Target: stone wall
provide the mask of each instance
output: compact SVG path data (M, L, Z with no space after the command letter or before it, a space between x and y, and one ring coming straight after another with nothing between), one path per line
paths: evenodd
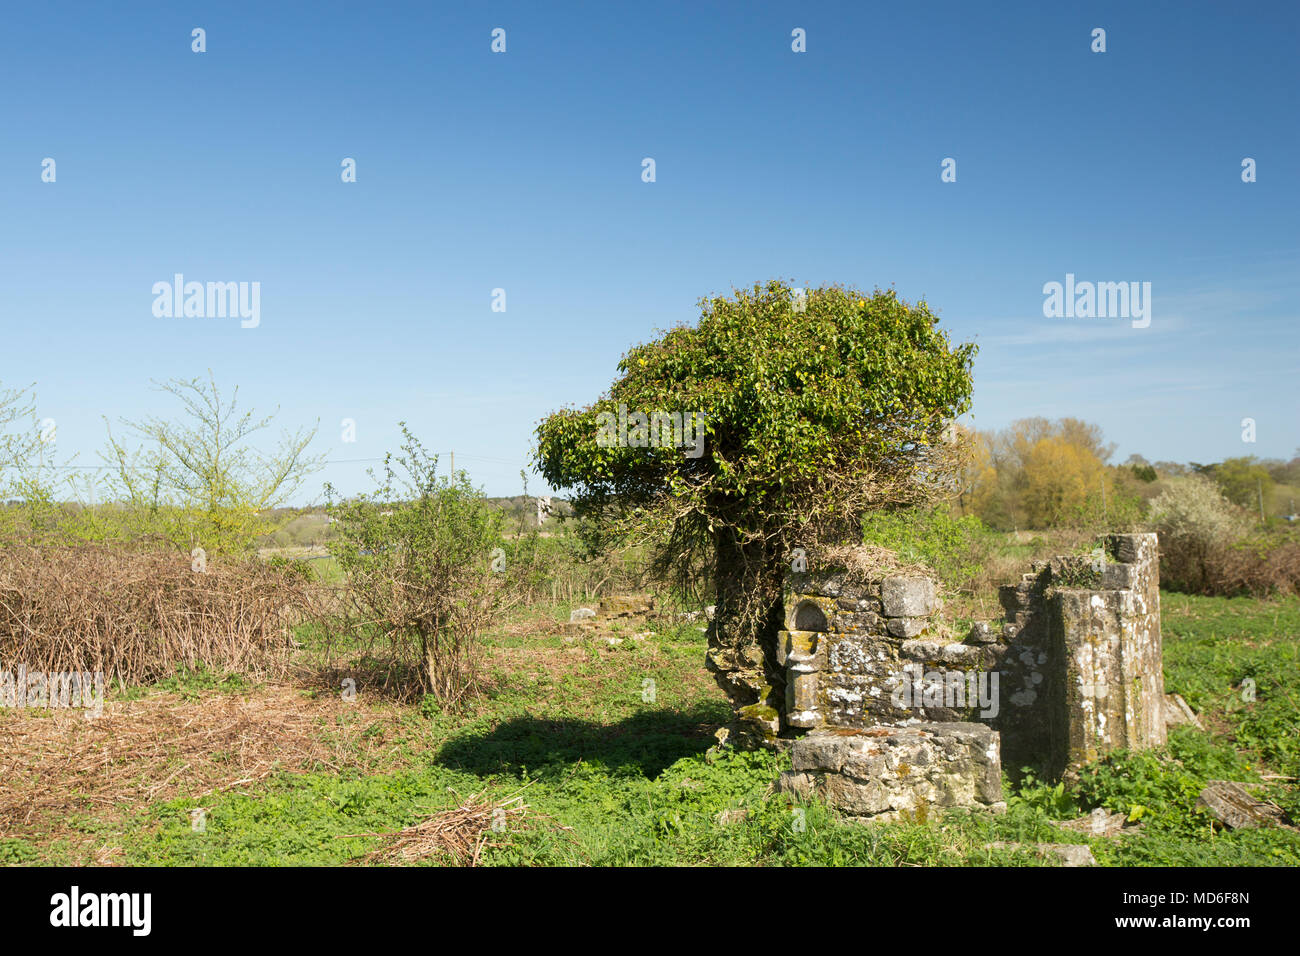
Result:
M797 769L782 785L792 792L818 792L850 814L912 812L921 805L993 804L986 775L997 777L1003 754L1013 767L1030 765L1057 776L1111 749L1156 747L1165 743L1157 555L1155 535L1110 535L1095 555L1059 557L1035 566L1018 584L1000 589L1004 620L1000 628L981 621L960 637L942 617L934 583L925 577L889 575L861 582L835 567L788 575L784 629L779 633L778 662L786 671L784 707L774 717L785 736L803 736L792 745ZM973 726L992 739L971 737Z
M917 720L947 722L973 719L979 710L975 697L967 694L927 694L926 675L960 668L974 672L988 668L996 659L992 653L954 638L940 616L935 583L926 577L888 576L873 582L846 584L843 572L791 575L786 601L787 627L779 636L778 661L787 668L784 725L789 728L812 729L825 726L849 728Z
M1056 776L1115 748L1144 749L1165 744L1158 577L1158 554L1155 534L1108 535L1093 556L1059 556L1039 565L1018 584L1002 588L999 595L1006 621L993 647L994 666L1003 674L1004 708L990 724L1003 735L1003 751L1012 766L1034 765Z

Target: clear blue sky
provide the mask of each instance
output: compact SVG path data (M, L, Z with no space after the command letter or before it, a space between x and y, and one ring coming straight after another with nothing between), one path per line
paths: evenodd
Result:
M337 459L376 457L395 444L400 419L494 494L517 494L535 421L560 406L590 402L611 383L620 354L658 330L698 317L697 298L769 278L887 288L930 301L956 339L979 341L973 424L991 429L1028 415L1080 417L1100 424L1124 457L1208 461L1243 454L1290 458L1300 441L1296 339L1300 332L1300 4L1286 3L869 4L715 3L93 3L7 4L0 29L1 383L36 382L41 414L57 420L59 453L93 463L109 418L170 410L149 380L214 373L260 410L279 406L286 425L321 421L317 447ZM1124 319L1044 319L1042 286L1069 273L1081 280L1152 282L1152 325L1136 330ZM154 318L152 286L180 271L188 280L261 282L261 326L249 330L233 319ZM321 476L350 491L367 487L363 465L336 464ZM1242 444L1242 418L1257 419L1258 443ZM342 158L357 159L357 183L340 182ZM939 181L943 158L957 159L957 183ZM492 28L507 30L507 53L490 52ZM191 53L192 28L207 30L207 53ZM1257 160L1258 182L1241 182L1242 158ZM1105 54L1090 52L1092 28L1107 30ZM342 418L357 420L357 442L340 441ZM641 182L642 157L656 159L657 182ZM41 182L42 158L57 160L57 182ZM791 52L793 28L807 30L807 53ZM495 287L507 291L507 312L490 311Z

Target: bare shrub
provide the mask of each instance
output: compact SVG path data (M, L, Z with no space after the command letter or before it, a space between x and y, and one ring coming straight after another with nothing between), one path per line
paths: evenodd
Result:
M300 620L309 603L309 584L291 568L248 560L208 563L204 572L193 571L190 557L176 552L84 545L40 546L16 545L0 550L0 669L57 672L103 672L106 680L124 685L145 683L173 675L178 668L204 667L255 676L276 676L284 671L291 627Z
M1226 595L1248 593L1258 597L1280 594L1300 593L1300 543L1292 533L1260 533L1230 546L1217 547L1212 551L1208 566L1210 574L1204 586L1204 593Z

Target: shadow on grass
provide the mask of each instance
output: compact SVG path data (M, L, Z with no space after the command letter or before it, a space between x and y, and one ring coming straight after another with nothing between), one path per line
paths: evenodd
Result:
M712 732L728 718L726 707L703 702L685 710L661 710L642 713L612 724L572 719L515 718L502 722L485 733L468 733L448 741L438 753L439 764L478 775L521 775L526 770L531 779L556 780L568 776L579 761L614 774L636 774L653 778L679 759L702 754L716 742Z

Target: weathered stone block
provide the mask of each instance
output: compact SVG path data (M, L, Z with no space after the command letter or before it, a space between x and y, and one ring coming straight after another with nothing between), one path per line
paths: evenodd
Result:
M813 794L813 780L808 774L795 771L784 771L779 776L775 785L776 792L790 795L800 799L807 799Z
M1155 534L1110 535L1107 545L1112 552L1130 554L1143 560L1130 566L1125 578L1131 587L1097 590L1056 588L1051 601L1051 638L1062 667L1058 734L1066 752L1057 756L1067 770L1116 748L1143 749L1165 745L1166 724Z
M1167 694L1165 698L1165 705L1163 711L1167 727L1187 724L1203 730L1203 725L1198 717L1180 694Z
M833 630L842 632L851 631L872 632L881 630L881 619L874 611L854 611L854 612L837 614L833 622Z
M914 638L928 631L930 627L930 622L922 618L893 618L888 621L887 630L891 635L901 638Z
M1106 545L1108 552L1119 562L1152 566L1158 558L1158 542L1156 534L1113 534L1107 536Z
M997 841L986 845L987 849L1002 850L1022 850L1043 858L1055 861L1057 865L1064 867L1088 867L1096 865L1096 861L1088 845L1066 844L1025 844L1014 842Z
M954 664L972 663L978 659L979 655L978 649L970 646L956 643L945 643L935 640L908 640L903 643L900 655L912 660L930 662L938 662Z
M881 582L882 603L885 615L889 617L924 617L934 612L936 604L936 596L934 583L930 578L894 576L885 578Z
M801 739L792 750L792 765L795 770L800 771L808 770L838 772L842 768L848 748L847 739L841 736L812 734Z
M814 631L791 630L778 632L777 657L781 666L788 666L792 661L805 662L819 660L824 656L827 634Z
M829 630L830 623L839 612L836 600L832 598L809 595L798 595L794 601L787 603L786 629L792 631L813 631L824 632Z
M882 780L869 778L857 780L831 773L821 781L820 791L826 802L839 811L858 817L872 816L892 809L890 791Z
M1133 588L1137 582L1137 570L1132 564L1108 563L1102 567L1100 578L1100 588L1110 590L1119 590Z
M613 618L652 613L654 606L654 598L647 595L615 595L603 599L600 603L600 616L607 618Z
M799 665L792 665L788 670L786 686L786 721L791 727L810 728L820 725L821 721L817 706L817 673Z
M1286 816L1280 808L1263 802L1252 795L1239 783L1228 781L1211 781L1199 794L1196 806L1204 809L1219 822L1230 829L1251 828L1266 826L1286 825Z
M1030 608L1033 601L1033 594L1028 585L1024 583L1018 585L1007 585L999 587L999 601L1002 607L1009 613L1014 613L1018 610Z

